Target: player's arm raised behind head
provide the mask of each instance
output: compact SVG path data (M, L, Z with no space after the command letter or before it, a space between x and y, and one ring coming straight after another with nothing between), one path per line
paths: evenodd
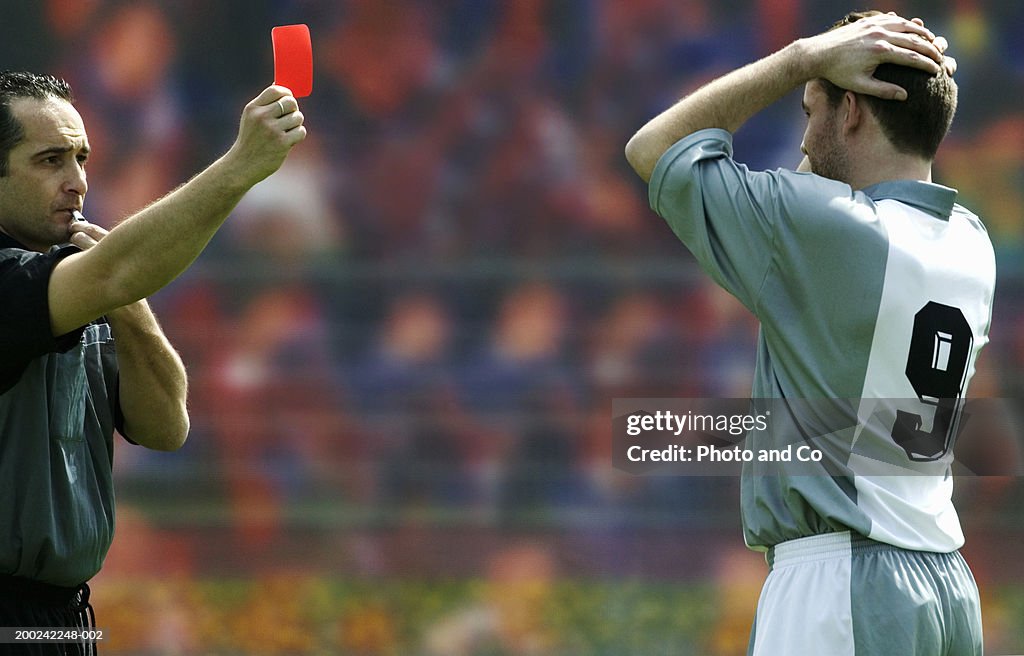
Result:
M632 137L626 147L626 158L641 178L649 182L659 158L678 140L702 129L719 128L734 133L750 118L801 85L813 79L824 78L845 89L874 96L902 100L907 96L902 88L876 79L872 73L880 63L900 64L937 73L944 58L934 43L936 37L918 20L906 20L894 14L881 14L814 36L799 40L764 58L725 75L700 88L651 120Z

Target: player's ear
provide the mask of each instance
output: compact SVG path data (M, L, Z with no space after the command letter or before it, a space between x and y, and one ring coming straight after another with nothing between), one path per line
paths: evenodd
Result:
M844 134L849 134L857 130L864 119L864 112L867 108L862 97L855 93L850 91L846 91L838 109L841 126Z

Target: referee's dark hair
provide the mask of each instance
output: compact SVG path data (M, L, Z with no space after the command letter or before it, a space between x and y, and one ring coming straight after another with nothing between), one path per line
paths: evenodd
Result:
M942 66L936 75L906 66L891 64L883 64L877 67L874 76L879 80L895 84L906 90L908 98L904 101L888 100L864 94L860 95L867 103L885 135L898 151L933 160L952 123L957 105L957 84ZM846 91L827 80L817 80L822 84L831 106L836 108ZM852 12L833 25L832 29L847 25L861 19L882 13L876 10Z
M10 152L24 137L24 128L14 116L11 107L12 101L19 98L32 98L42 100L53 97L73 103L74 99L70 85L65 81L52 76L20 71L2 71L0 75L0 177L8 176L9 156Z

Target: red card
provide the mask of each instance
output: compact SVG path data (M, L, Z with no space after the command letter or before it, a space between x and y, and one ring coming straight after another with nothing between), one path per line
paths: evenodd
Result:
M309 29L305 24L290 25L273 27L272 34L275 74L274 83L289 88L296 98L308 96L312 90L312 70L313 66L312 51Z

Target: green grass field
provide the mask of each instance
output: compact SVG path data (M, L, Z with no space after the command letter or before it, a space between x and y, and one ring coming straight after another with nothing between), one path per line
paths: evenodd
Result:
M631 581L533 580L501 582L490 580L401 581L389 580L335 581L295 575L280 575L257 582L233 580L113 580L96 589L98 625L107 631L103 653L142 656L149 654L252 654L457 655L584 654L607 655L636 654L711 655L744 653L751 616L759 582L745 590L724 591L711 585ZM1009 654L1024 633L1024 589L1007 587L986 591L987 644Z

